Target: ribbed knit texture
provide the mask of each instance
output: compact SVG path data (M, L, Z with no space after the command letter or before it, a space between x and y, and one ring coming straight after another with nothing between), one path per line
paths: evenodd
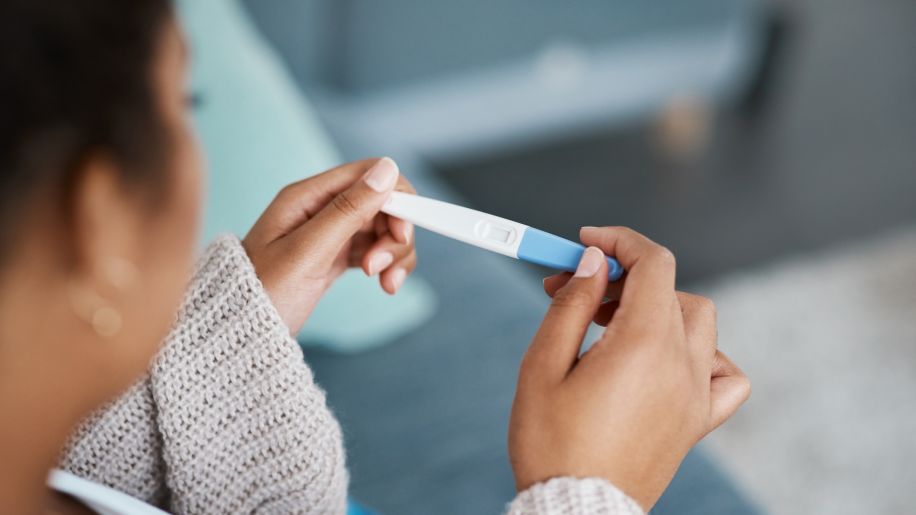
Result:
M238 239L225 235L210 245L200 260L176 324L150 370L149 376L113 403L96 413L77 431L61 463L61 467L84 478L100 482L176 513L345 513L348 480L339 425L327 407L324 393L314 382L301 351L271 303Z
M178 514L274 513L345 514L348 479L340 427L327 406L324 392L317 386L299 348L270 301L237 237L223 236L210 245L199 262L175 326L146 376L121 396L89 417L74 434L61 460L61 468ZM560 478L535 486L520 494L508 509L510 514L643 514L637 504L603 480Z
M164 507L167 499L161 438L156 423L156 409L148 379L144 379L130 389L118 399L99 410L86 422L82 424L71 438L68 449L61 460L60 467L78 476L110 486L153 505Z
M533 486L518 495L509 507L507 515L644 515L643 511L637 503L606 480L595 478L578 479L569 477L559 477Z

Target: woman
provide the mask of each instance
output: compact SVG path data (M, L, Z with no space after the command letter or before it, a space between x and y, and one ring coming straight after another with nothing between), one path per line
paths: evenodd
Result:
M105 486L177 513L343 513L348 479L340 430L293 338L325 290L349 266L360 266L393 295L416 264L411 225L378 212L392 190L413 191L389 158L347 164L283 189L242 242L226 235L207 247L188 281L199 213L202 166L189 121L185 79L187 52L168 0L53 2L49 0L8 0L0 5L0 94L0 233L0 414L0 513L80 513L93 504L90 494L67 496L46 486L49 471L58 466L96 486ZM576 273L548 277L544 287L554 300L521 365L509 433L509 452L519 494L509 507L511 513L642 513L655 503L691 446L730 416L749 395L749 381L716 347L715 312L709 300L674 291L675 260L664 248L625 228L583 228L580 239L589 246ZM579 345L590 320L608 326L600 341L580 358ZM623 283L607 285L605 254L615 255L629 271Z

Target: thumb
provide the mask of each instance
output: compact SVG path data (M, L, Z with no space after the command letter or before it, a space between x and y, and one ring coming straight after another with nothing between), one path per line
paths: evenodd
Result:
M576 272L565 286L557 291L538 331L524 358L521 374L537 381L559 382L563 379L575 363L588 326L600 305L607 286L607 262L605 256L598 248L589 247L583 254Z
M397 183L399 172L397 165L392 159L386 157L377 161L362 177L348 188L338 194L312 218L298 228L293 236L297 246L308 251L310 255L319 256L320 264L330 264L338 254L343 246L381 210Z

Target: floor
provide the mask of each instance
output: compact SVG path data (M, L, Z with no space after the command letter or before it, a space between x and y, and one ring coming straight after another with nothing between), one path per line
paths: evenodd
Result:
M916 502L916 370L916 225L861 242L838 245L802 258L787 259L750 272L734 273L698 288L715 299L719 307L719 347L740 364L752 380L754 391L750 400L734 418L707 442L724 464L769 512L844 515L867 513L893 514L912 513Z

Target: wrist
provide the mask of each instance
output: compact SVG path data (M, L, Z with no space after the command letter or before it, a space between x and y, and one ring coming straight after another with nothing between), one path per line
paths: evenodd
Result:
M519 493L511 505L508 512L513 515L541 513L614 513L633 515L645 513L645 508L612 483L603 478L597 477L578 478L567 476L560 476L536 483Z

